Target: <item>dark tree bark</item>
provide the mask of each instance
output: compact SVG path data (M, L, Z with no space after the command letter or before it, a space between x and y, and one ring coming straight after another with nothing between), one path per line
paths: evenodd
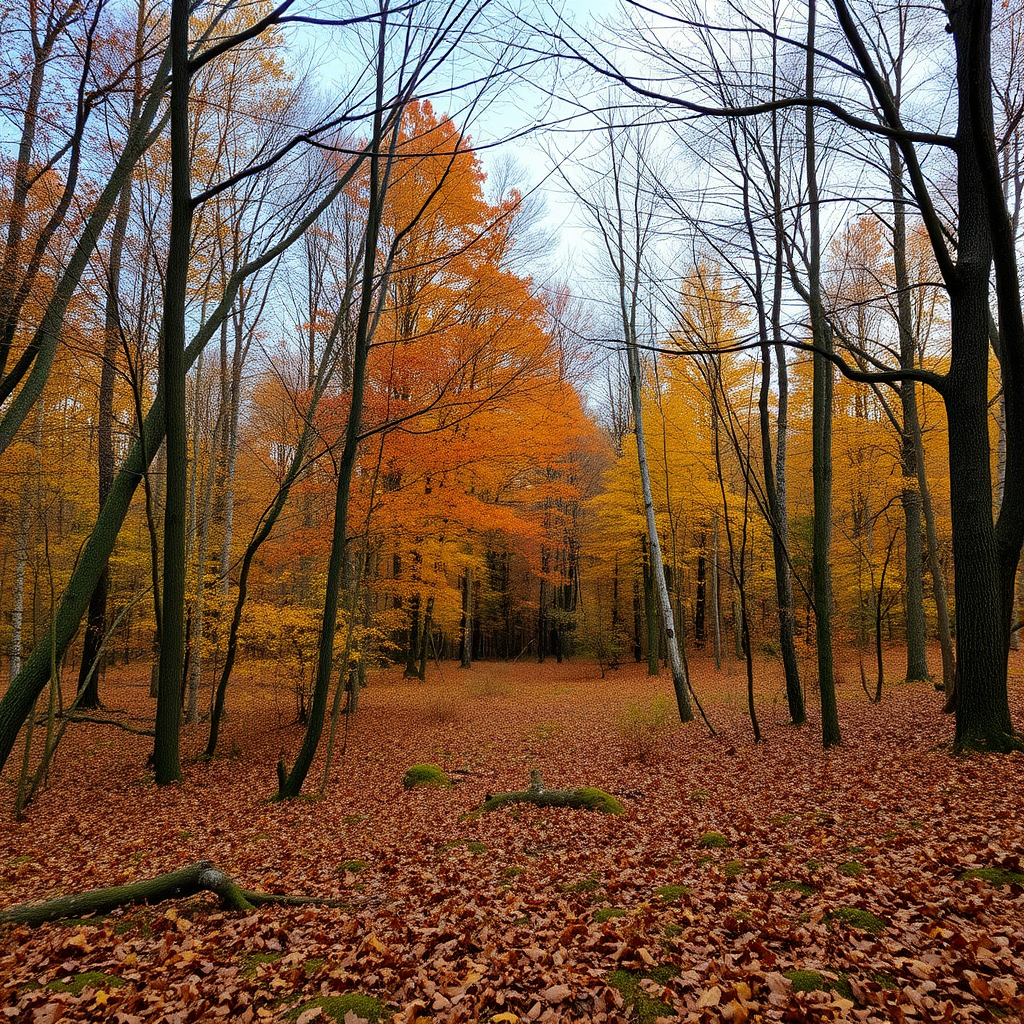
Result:
M182 869L149 879L114 887L61 897L41 904L19 904L0 911L0 924L13 923L36 924L93 914L102 915L123 906L154 903L191 896L207 890L216 894L227 910L250 911L256 906L267 904L340 906L342 901L272 894L262 894L243 889L226 874L218 869L210 861L202 860Z
M806 109L806 152L810 230L807 300L815 349L813 360L812 419L812 463L814 506L812 571L817 649L818 680L822 714L822 743L826 749L841 742L834 679L831 623L832 597L830 554L832 522L832 464L831 455L833 388L833 366L827 357L832 351L832 335L823 310L820 285L820 209L817 178L814 108L809 104ZM806 78L806 92L809 97L815 96L815 56L816 0L811 0L808 15Z
M160 378L164 391L164 426L167 468L164 525L163 593L154 765L157 785L165 785L180 778L179 743L185 636L184 632L188 442L185 402L185 312L191 238L192 210L190 162L188 33L190 5L187 0L172 0L169 42L173 83L170 98L171 209L160 357Z

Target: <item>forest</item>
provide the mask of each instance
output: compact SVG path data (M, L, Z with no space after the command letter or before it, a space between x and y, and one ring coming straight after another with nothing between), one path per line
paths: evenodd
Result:
M1024 177L1024 6L967 0L927 10L901 0L716 6L683 0L592 8L488 0L331 3L37 0L0 16L0 465L0 1000L12 1021L448 1021L993 1020L1024 1014L1020 789L1024 773L1021 547L1024 543L1024 325L1019 268Z

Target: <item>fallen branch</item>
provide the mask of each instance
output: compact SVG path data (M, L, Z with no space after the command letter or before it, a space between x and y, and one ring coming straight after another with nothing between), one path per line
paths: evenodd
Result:
M76 714L65 715L65 719L70 722L104 725L113 726L134 735L154 737L156 732L152 729L138 728L116 720Z
M611 814L623 814L625 809L622 804L610 794L600 789L592 787L585 787L572 790L548 790L543 787L539 770L535 769L531 771L531 784L527 790L488 795L475 813L480 814L495 810L510 804L529 803L542 807L567 807L579 809L589 809Z
M214 892L228 910L248 911L265 904L345 906L344 901L320 898L258 893L243 889L210 862L204 860L170 873L124 885L61 897L44 903L20 904L0 911L0 923L17 923L34 924L91 914L103 915L121 906L143 903L153 903L190 896L206 891Z

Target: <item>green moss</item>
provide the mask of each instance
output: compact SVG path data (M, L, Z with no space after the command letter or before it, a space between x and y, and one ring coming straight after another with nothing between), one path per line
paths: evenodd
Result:
M326 959L321 957L308 958L303 963L303 969L307 977L311 977L317 973L323 966L326 962Z
M435 765L429 764L416 764L408 768L402 778L403 785L407 790L423 785L432 785L444 787L450 787L452 784L451 780L442 769Z
M811 872L816 872L820 869L821 865L819 861L815 859L811 859L806 862L807 869Z
M699 848L709 849L714 848L721 849L728 848L731 844L729 840L722 834L715 832L708 832L701 835L697 844Z
M666 939L671 939L683 934L685 929L677 923L668 923L663 930L663 934Z
M804 992L823 991L825 986L824 979L818 972L811 970L791 970L783 973L785 977L791 981L795 991Z
M888 922L881 918L861 908L849 907L841 907L831 912L827 916L832 920L836 920L855 928L877 935L888 927Z
M487 845L480 841L468 841L466 844L466 849L472 854L479 855L487 852Z
M683 897L690 894L692 890L687 886L679 884L671 884L659 887L655 890L655 894L665 903L674 903L678 901Z
M665 975L660 966L642 974L621 969L613 970L606 978L607 984L621 993L626 1007L632 1007L631 1019L641 1024L651 1024L660 1017L673 1016L673 1011L671 1007L659 1000L653 999L646 994L640 985L640 981L647 977L664 984L678 973L678 969L665 965L672 973Z
M597 891L601 887L599 882L592 876L573 883L567 883L561 887L561 891L565 893L591 893Z
M788 812L775 815L771 819L771 823L775 825L785 825L790 823L793 821L794 815Z
M283 952L252 952L243 954L240 958L242 966L242 976L249 979L255 978L259 965L275 963L283 958Z
M857 845L849 845L846 849L848 853L855 855L861 854L865 852L865 847Z
M1024 885L1024 874L1003 868L991 867L982 867L963 872L959 877L964 880L979 879L989 882L992 886L1001 886L1011 884Z
M782 880L772 883L771 888L774 891L786 891L795 892L804 895L811 895L816 891L814 886L804 882L789 880Z
M898 989L899 985L896 979L889 975L881 972L871 974L871 978L882 988L886 990L893 991Z
M527 869L517 866L512 866L508 866L504 868L502 874L503 878L510 880L514 878L523 875Z
M115 989L123 987L128 984L123 978L97 971L91 971L74 975L68 980L54 980L45 986L48 991L67 993L77 996L81 994L85 988L102 989Z
M347 872L358 873L366 869L368 866L367 862L357 859L343 861L338 867L338 871L342 873Z
M839 865L837 869L839 873L849 877L857 877L864 873L865 869L863 865L856 861L850 861Z
M699 802L707 799L709 795L708 791L704 789L697 789L692 792L691 797L692 800Z
M594 912L593 918L596 923L604 923L613 919L622 917L626 915L626 910L614 907L601 908Z
M582 799L587 807L605 813L619 815L625 813L625 808L617 799L610 794L598 788L592 787L586 787L575 790L576 796Z
M615 797L600 789L592 787L585 787L571 791L571 795L583 809L594 810L604 813L619 815L625 813L625 808ZM525 802L532 802L542 806L566 806L552 801L549 805L544 802L545 793L541 793L535 801L513 792L492 795L487 798L482 805L466 817L477 818L482 814L496 810L511 804L515 805Z
M353 814L351 815L347 815L342 818L342 823L347 825L356 824L364 820L366 816L358 814Z
M302 1012L319 1006L323 1011L324 1016L337 1022L343 1024L346 1015L350 1012L372 1024L384 1024L391 1021L395 1013L377 998L354 992L336 996L321 996L307 1001L292 1009L288 1015L289 1019L296 1020Z
M854 996L852 986L846 975L839 971L836 978L829 983L828 987L844 999L853 1000Z
M723 870L726 877L732 879L737 878L744 870L743 862L736 860L725 863Z

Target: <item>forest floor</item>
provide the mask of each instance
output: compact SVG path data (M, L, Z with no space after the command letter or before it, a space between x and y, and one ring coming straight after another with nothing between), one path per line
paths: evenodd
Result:
M240 667L218 760L190 761L206 742L202 726L185 729L183 783L158 790L145 766L152 740L107 726L78 724L58 753L48 786L19 822L11 818L20 754L0 780L0 907L153 876L206 858L251 890L337 898L346 907L263 907L251 913L224 912L210 895L34 927L0 926L0 1013L15 1021L100 1020L116 1022L289 1021L493 1022L715 1020L1024 1021L1024 755L951 756L952 725L931 685L888 683L879 706L866 700L855 658L844 664L839 698L843 746L822 752L816 702L803 729L788 726L780 669L767 662L758 668L757 706L765 743L753 744L739 662L719 673L705 660L694 664L694 684L719 735L712 739L702 723L657 722L671 689L668 678L650 679L631 663L602 677L592 663L435 666L426 683L403 681L396 670L373 675L323 798L271 804L277 758L300 743L292 698L269 665ZM618 796L624 815L517 805L475 818L465 816L490 793L525 788L534 766L549 787L597 786ZM144 726L152 714L146 666L109 672L102 697L121 720ZM406 767L432 761L460 780L451 788L401 786ZM1010 661L1015 722L1024 726L1024 653ZM886 671L898 678L900 651L892 649ZM316 763L307 788L317 789L323 765Z

